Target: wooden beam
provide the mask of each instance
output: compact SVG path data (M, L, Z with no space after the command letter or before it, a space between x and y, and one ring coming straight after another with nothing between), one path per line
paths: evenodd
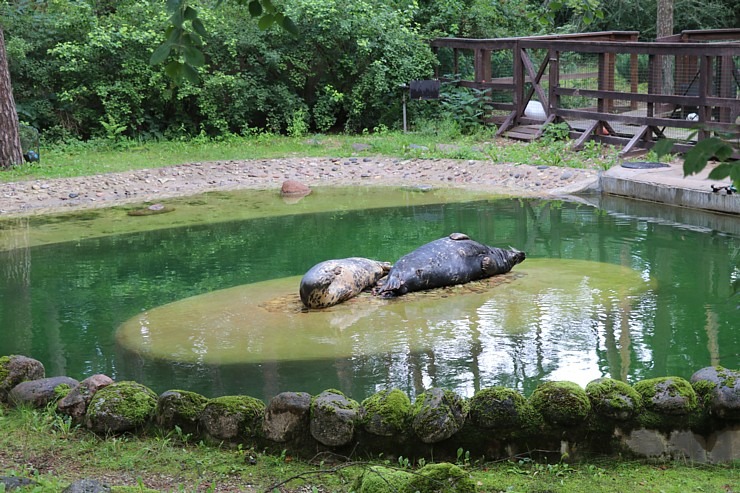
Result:
M515 120L516 122L517 112L515 108L508 116L498 129L495 135L500 136L514 126Z
M631 152L638 142L643 139L646 133L650 134L650 127L647 125L640 127L640 128L630 140L628 143L619 153L620 156L623 156ZM648 141L650 136L648 135Z
M583 132L581 135L574 143L571 147L572 150L581 150L586 142L589 138L596 130L599 126L601 122L599 121L592 121L589 125Z
M539 131L535 134L535 139L538 139L542 137L546 129L547 125L554 123L556 119L556 115L551 113L545 121L540 127Z
M541 102L545 108L549 107L548 99L540 83L540 81L549 62L549 56L546 56L537 73L534 70L534 65L526 52L523 48L520 52L523 65L532 81L534 91L536 91ZM528 102L531 97L531 89L528 95L524 100Z

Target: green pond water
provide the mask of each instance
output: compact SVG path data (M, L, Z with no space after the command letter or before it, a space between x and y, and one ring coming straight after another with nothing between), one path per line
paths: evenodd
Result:
M397 387L413 395L435 385L466 395L497 384L528 393L545 380L572 380L582 385L604 375L630 382L663 375L688 376L708 364L740 368L740 296L734 293L740 278L740 219L731 216L695 215L677 210L657 215L655 205L621 201L592 205L563 201L487 197L452 190L322 189L296 203L285 203L273 192L218 193L166 202L175 212L150 217L130 217L124 209L95 210L75 215L0 221L0 355L23 354L43 361L48 375L67 375L81 379L96 373L142 382L158 392L178 387L209 395L246 394L265 399L283 390L317 392L334 387L359 400L384 388ZM509 274L476 283L384 300L366 294L326 310L302 310L297 293L301 275L323 259L359 256L392 261L427 242L459 230L488 245L523 249L529 257Z

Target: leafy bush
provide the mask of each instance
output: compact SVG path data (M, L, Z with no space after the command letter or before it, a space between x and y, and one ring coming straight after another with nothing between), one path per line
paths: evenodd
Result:
M25 2L23 7L0 3L15 95L21 119L43 130L48 140L152 138L243 133L258 127L274 132L373 128L399 121L400 109L399 85L415 78L431 76L433 54L412 23L412 10L361 0L339 8L330 0L294 0L285 9L298 22L299 38L275 27L263 32L251 19L247 6L232 1L200 10L209 33L203 48L206 62L200 70L198 83L184 82L176 88L164 74L164 67L148 65L151 54L161 41L168 17L161 3L123 0L100 10L90 3L68 0L55 0L48 2Z

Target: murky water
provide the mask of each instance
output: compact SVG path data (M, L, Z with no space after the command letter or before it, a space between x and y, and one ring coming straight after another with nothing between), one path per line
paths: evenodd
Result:
M491 385L505 385L528 393L543 380L572 380L584 385L593 378L608 376L632 382L642 378L667 375L689 376L696 369L712 364L740 368L740 297L732 294L740 276L740 219L723 216L656 218L654 205L620 201L599 207L567 202L527 199L465 200L459 193L365 190L320 191L291 206L270 193L219 194L177 202L175 213L132 219L122 211L95 211L73 220L0 221L0 354L24 354L42 360L49 375L68 375L80 379L95 373L139 381L159 392L182 387L210 396L239 393L265 398L283 390L320 391L335 387L358 399L392 385L413 395L431 386L451 387L464 396ZM526 251L529 259L502 278L428 294L383 301L366 295L325 311L301 312L297 296L299 276L320 260L358 255L391 261L429 241L459 230L482 242Z

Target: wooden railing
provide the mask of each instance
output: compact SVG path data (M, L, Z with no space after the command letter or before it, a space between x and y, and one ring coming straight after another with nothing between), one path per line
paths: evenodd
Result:
M738 123L740 115L740 28L717 31L690 31L654 42L637 42L637 32L611 32L556 36L492 39L439 38L431 42L434 49L450 48L454 50L453 73L458 73L459 52L466 49L473 52L474 71L472 80L458 80L459 85L508 95L507 101L494 102L490 108L500 114L489 120L499 125L498 134L503 135L522 125L539 125L540 134L545 123L564 122L569 123L576 148L590 139L623 146L623 155L651 148L656 138L669 136L677 140L676 151L685 151L696 142L718 132L740 136ZM512 51L512 77L492 77L491 53L504 50ZM563 69L563 57L572 62L587 59L596 63L596 71L588 68L569 72ZM536 96L544 112L544 121L525 114L527 104ZM617 77L616 64L617 56L629 57L629 77ZM648 59L647 83L638 83L639 58ZM564 100L585 100L592 103L582 107L564 104ZM440 77L438 72L435 77L449 81L457 77Z

